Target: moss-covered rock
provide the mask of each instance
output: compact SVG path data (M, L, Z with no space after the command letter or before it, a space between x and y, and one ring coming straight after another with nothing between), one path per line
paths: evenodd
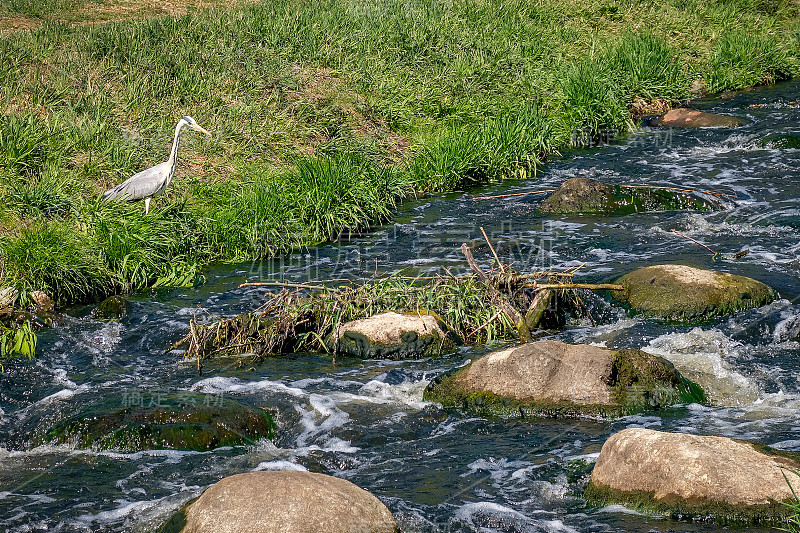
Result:
M759 146L772 149L800 149L800 135L769 135L758 142Z
M129 305L126 299L121 295L114 295L104 300L93 310L92 314L94 318L102 320L118 320L128 315L129 309Z
M735 312L764 305L776 299L778 295L772 288L754 279L722 272L680 265L657 265L639 269L623 276L616 281L624 289L611 292L613 298L628 305L633 309L647 315L671 321L690 323L698 323L718 317L727 316Z
M340 326L333 342L337 343L336 349L338 353L363 358L393 359L416 358L450 353L455 350L455 339L439 316L432 313L404 313L386 312L364 319L348 322Z
M108 449L129 452L151 449L211 450L218 447L253 443L262 437L270 438L274 436L276 425L269 413L262 409L254 408L240 402L208 394L186 392L167 394L136 392L90 404L56 423L43 434L34 438L32 445L66 443L82 448Z
M714 210L720 207L719 203L692 193L668 189L644 188L609 184L588 178L579 177L566 180L554 193L543 201L539 208L542 213L579 214L624 215L639 212L674 210Z
M596 505L621 504L638 510L684 518L699 517L706 519L712 517L721 522L755 522L781 520L791 512L778 502L792 500L792 493L783 476L784 471L796 487L800 488L800 479L790 471L800 471L800 455L773 449L760 444L721 437L668 433L639 428L622 430L608 439L603 446L585 493L587 500Z
M638 350L614 350L588 345L576 345L550 340L544 340L487 354L464 367L434 379L425 390L424 399L441 403L444 407L455 407L490 416L615 416L656 409L680 403L705 402L704 393L699 387L681 376L670 362Z
M690 128L711 127L719 128L723 127L727 128L740 126L744 123L738 118L729 116L703 112L686 108L675 108L662 115L651 120L648 125L662 127Z

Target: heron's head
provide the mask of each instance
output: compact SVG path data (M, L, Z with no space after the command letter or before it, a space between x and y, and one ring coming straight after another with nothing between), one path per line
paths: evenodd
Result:
M211 133L206 130L197 124L197 122L191 116L185 116L180 120L185 123L185 125L210 137L211 137Z

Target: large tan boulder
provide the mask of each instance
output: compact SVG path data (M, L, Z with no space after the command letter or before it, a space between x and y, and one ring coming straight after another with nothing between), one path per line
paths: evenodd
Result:
M620 503L652 511L679 515L706 516L711 514L722 520L756 520L780 518L786 514L786 509L776 502L792 500L792 495L783 473L800 489L800 478L790 472L800 470L800 454L779 451L759 444L722 437L669 433L637 428L624 430L609 438L602 447L585 494L588 500L601 504Z
M181 533L395 533L398 529L392 514L376 497L346 480L321 474L298 471L260 471L234 475L223 479L210 487L185 510L185 524Z
M742 121L735 117L704 112L686 108L677 108L669 111L663 115L650 121L651 126L687 128L712 127L736 127L742 125Z
M334 337L337 352L356 357L390 359L415 358L438 355L452 352L456 347L446 330L446 326L435 314L423 313L407 313L385 312L368 318L352 321L341 325Z
M727 316L735 312L764 305L776 299L778 294L767 285L751 278L710 270L675 264L651 266L639 269L622 276L615 282L625 287L621 290L612 292L612 297L647 315L679 322L696 323L722 316Z
M467 366L433 380L424 392L424 399L438 402L447 407L463 408L482 414L507 416L534 415L557 416L597 415L612 416L647 410L678 403L705 402L703 392L695 385L682 377L669 361L638 350L614 350L588 345L575 345L552 340L543 340L491 353L475 360Z

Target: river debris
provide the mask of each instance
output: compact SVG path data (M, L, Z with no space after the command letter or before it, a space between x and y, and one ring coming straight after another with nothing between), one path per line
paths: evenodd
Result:
M203 360L215 357L251 356L257 359L287 353L331 353L335 359L337 352L336 333L343 324L389 311L436 315L454 337L464 344L483 344L496 339L519 339L524 342L532 339L532 331L562 324L567 313L589 316L577 289L621 289L620 285L574 283L573 278L579 267L562 271L548 270L520 273L498 262L496 268L485 273L477 264L468 245L464 244L462 250L471 270L470 274L408 277L398 274L357 283L346 280L325 280L309 283L289 283L282 281L247 282L240 286L275 287L278 292L269 292L267 301L255 311L202 323L195 315L189 325L189 332L169 349L182 349L185 358L196 359L199 368Z

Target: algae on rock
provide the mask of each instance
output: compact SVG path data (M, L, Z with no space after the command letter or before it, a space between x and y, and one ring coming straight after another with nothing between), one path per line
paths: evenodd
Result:
M590 178L576 177L567 180L540 205L539 210L543 213L572 214L623 215L640 212L674 210L720 210L720 202L716 199L708 198L694 192L667 188L607 184Z
M715 271L680 265L657 265L638 269L623 276L615 282L623 286L623 290L610 292L613 298L646 315L677 322L696 323L706 321L718 317L724 317L739 311L761 306L771 302L777 298L777 293L767 285L751 278Z
M249 406L237 401L208 394L185 392L166 394L135 392L119 398L102 400L82 408L56 423L43 434L34 437L32 445L66 443L81 448L107 449L128 452L150 449L175 449L205 451L219 447L253 443L262 438L271 438L275 436L276 425L271 415L265 410Z

